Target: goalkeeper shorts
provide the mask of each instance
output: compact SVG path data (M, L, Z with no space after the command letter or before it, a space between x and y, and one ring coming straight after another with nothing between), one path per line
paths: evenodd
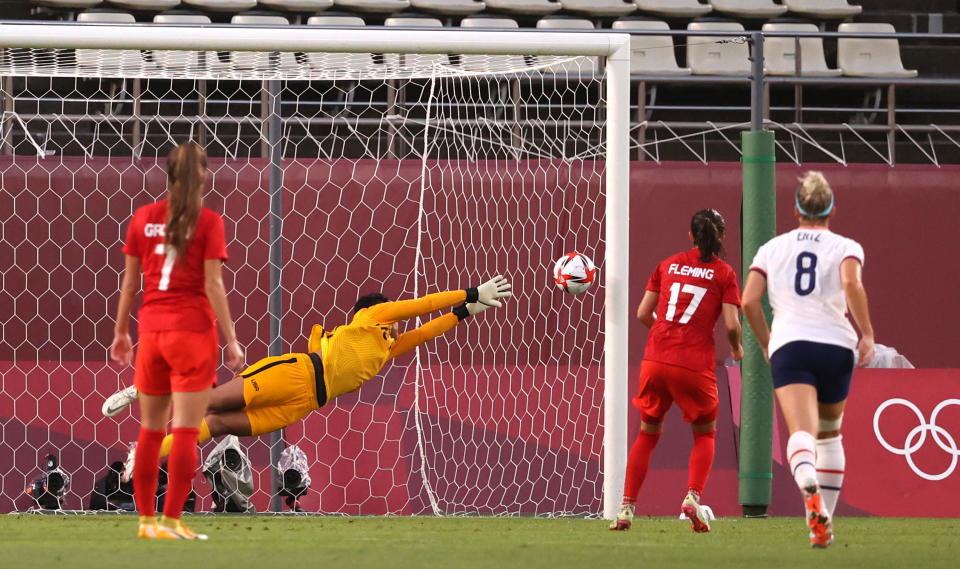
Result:
M172 392L196 392L212 387L216 382L216 369L218 358L218 336L215 328L211 327L208 331L202 332L174 330L151 332L143 332L139 335L138 348L136 355L134 383L138 391L152 395L166 395Z
M660 423L674 401L681 408L684 421L699 424L707 423L716 419L718 411L718 397L716 377L712 370L696 371L666 363L644 360L642 361L638 395L633 398L634 405L641 410L644 423Z
M318 377L314 358L319 362L319 357L303 353L292 353L279 356L264 358L242 371L239 376L243 381L244 410L251 424L251 435L256 436L272 432L294 424L319 407L317 388ZM322 364L319 380L322 384ZM320 397L325 401L325 393Z

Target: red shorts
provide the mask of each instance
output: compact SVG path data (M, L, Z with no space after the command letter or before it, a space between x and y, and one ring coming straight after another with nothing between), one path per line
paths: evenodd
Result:
M216 383L216 374L218 339L216 328L206 332L181 331L177 330L140 333L136 355L134 383L138 391L153 395L165 395L174 392L197 392L210 387Z
M716 378L713 370L695 371L673 365L652 361L642 360L638 395L633 398L633 404L641 410L644 422L651 423L660 423L674 400L682 411L684 421L701 424L717 419L718 399Z

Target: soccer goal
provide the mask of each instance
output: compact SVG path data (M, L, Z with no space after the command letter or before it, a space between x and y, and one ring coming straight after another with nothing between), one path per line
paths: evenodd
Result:
M29 507L23 484L41 472L49 452L73 478L63 508L85 509L94 483L136 437L137 421L129 412L108 420L99 414L104 397L132 382L132 372L106 363L121 269L123 233L135 208L164 196L166 155L174 144L190 137L207 149L212 179L204 203L225 217L228 241L227 292L248 363L268 355L304 351L311 324L346 324L357 295L379 290L394 299L471 286L499 272L511 278L516 297L387 366L380 377L272 438L242 440L255 467L257 509L278 505L274 469L279 448L296 444L308 455L313 486L301 503L307 510L346 514L616 515L626 458L627 369L629 36L605 33L161 25L104 25L0 23L0 184L0 249L4 262L0 307L0 421L3 425L0 471L0 512ZM564 295L549 279L553 261L567 251L581 251L597 262L601 285L579 296ZM201 501L210 492L197 482Z

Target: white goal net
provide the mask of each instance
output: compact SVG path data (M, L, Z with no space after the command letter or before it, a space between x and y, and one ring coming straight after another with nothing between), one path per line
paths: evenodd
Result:
M124 231L135 208L164 197L166 156L174 144L191 138L207 149L212 180L204 204L225 217L230 258L226 266L228 297L248 364L268 355L306 351L306 337L315 322L330 328L349 321L357 295L377 291L394 300L473 286L499 273L512 280L515 298L390 363L358 392L340 397L282 432L282 445L298 445L307 455L313 485L299 504L308 511L355 514L586 515L603 513L605 285L575 297L559 292L549 278L553 261L567 251L582 251L607 270L605 159L608 106L603 58L558 56L66 49L9 47L0 54L2 117L0 124L0 254L4 260L0 301L0 458L0 513L37 506L23 490L44 469L43 458L53 453L72 480L62 508L87 509L94 484L137 436L137 408L110 419L99 414L104 397L132 383L133 372L106 362L119 288ZM275 493L269 437L240 439L254 466L256 509L267 510ZM209 509L209 487L197 477L198 509ZM202 460L216 443L201 447Z

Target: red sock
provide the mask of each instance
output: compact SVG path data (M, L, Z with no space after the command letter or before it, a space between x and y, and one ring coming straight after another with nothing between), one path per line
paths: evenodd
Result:
M198 461L197 445L198 441L199 429L195 428L172 428L173 437L171 450L168 461L168 483L164 506L164 516L176 519L180 518L183 506L190 492Z
M156 494L159 471L159 456L161 442L165 435L165 431L157 430L149 430L141 427L135 452L135 459L133 477L135 503L141 516L156 516Z
M659 440L661 432L651 433L641 430L629 453L626 472L623 504L631 504L635 501L647 473L653 451Z
M711 470L715 452L715 443L716 429L708 432L694 432L694 444L689 461L689 476L688 489L696 492L701 496Z

